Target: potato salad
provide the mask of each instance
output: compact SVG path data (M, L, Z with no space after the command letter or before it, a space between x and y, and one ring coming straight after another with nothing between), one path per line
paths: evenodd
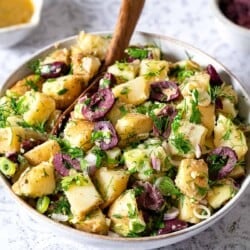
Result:
M245 173L245 157L248 150L243 123L237 112L238 95L232 86L223 80L214 66L210 64L203 66L188 57L180 61L171 61L162 54L160 48L155 45L132 45L125 50L124 59L109 66L103 76L95 85L94 91L81 95L101 68L111 38L80 32L73 46L66 48L57 47L48 55L29 62L30 74L16 82L8 89L0 99L0 171L9 181L15 194L19 196L40 213L56 221L85 232L106 235L118 235L122 237L139 237L166 234L186 228L207 219L222 207L237 193ZM60 132L56 135L52 133L55 124L65 110L75 101L74 106L67 121L60 128Z

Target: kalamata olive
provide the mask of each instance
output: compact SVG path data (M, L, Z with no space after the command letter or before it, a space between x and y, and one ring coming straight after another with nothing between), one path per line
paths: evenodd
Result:
M35 140L30 139L22 141L20 146L22 153L24 153L30 150L36 146L42 143L44 141L39 140Z
M40 66L40 75L44 78L46 79L51 78L55 78L60 76L65 75L69 72L69 66L67 65L63 62L58 61L53 63L45 64Z
M218 86L222 85L223 82L216 70L211 64L209 64L206 69L206 70L210 77L210 82L211 86Z
M168 102L177 98L180 96L180 91L176 83L168 81L163 81L159 82L156 82L152 84L151 85L151 91L150 95L151 99L163 102Z
M60 175L65 176L69 175L69 172L70 168L74 168L77 170L81 170L80 163L77 159L72 159L69 155L61 153L56 153L54 156L53 161L52 161L56 171L60 174Z
M153 132L154 136L162 136L167 139L168 138L171 131L171 125L174 119L177 114L177 111L173 106L169 105L165 107L164 107L153 120L154 120L153 128Z
M177 219L171 219L173 220L168 220L164 222L164 227L159 229L158 231L158 235L166 234L169 233L181 230L182 229L187 228L188 225L187 222Z
M101 121L95 123L94 130L92 134L92 137L95 142L96 145L101 146L99 147L103 150L107 150L112 148L116 146L118 142L118 138L115 130L111 122L107 121Z
M238 159L237 155L234 150L229 147L224 146L226 147L219 147L213 150L208 156L206 160L208 164L209 172L209 177L212 179L221 179L227 176L233 169Z
M115 98L111 90L107 88L103 89L101 89L92 96L90 97L89 101L90 102L86 104L86 99L84 102L85 104L82 109L82 113L85 118L91 121L96 121L101 118L110 110L114 103L115 99Z
M18 163L18 153L16 152L7 152L9 153L5 153L5 157L9 159L11 161L15 163Z
M140 188L143 190L142 191L137 197L137 203L140 208L145 209L151 210L157 212L158 212L162 210L165 204L165 201L162 195L158 189L150 183L149 182L137 181L134 185L135 188Z
M223 104L221 98L217 97L215 100L215 108L218 109L223 109Z
M115 76L111 73L106 72L103 78L100 80L99 85L99 89L110 88L114 86L115 84L116 86L116 80Z

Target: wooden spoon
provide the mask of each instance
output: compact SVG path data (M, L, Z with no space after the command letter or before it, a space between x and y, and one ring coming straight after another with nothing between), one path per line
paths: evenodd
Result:
M56 121L54 126L50 134L56 135L60 132L61 128L70 114L76 104L80 98L90 91L96 90L98 86L99 80L103 77L104 73L107 69L107 67L120 60L124 57L124 50L128 47L130 39L132 35L144 5L145 0L123 0L121 5L119 14L114 33L102 66L97 75L92 79L90 84L72 104L60 115Z

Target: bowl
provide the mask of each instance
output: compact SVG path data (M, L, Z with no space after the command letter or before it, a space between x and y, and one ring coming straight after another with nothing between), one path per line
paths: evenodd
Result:
M13 46L25 39L35 28L39 25L41 17L41 13L43 4L43 0L32 0L33 5L34 7L34 11L32 16L29 22L23 24L19 24L11 26L0 28L0 49L8 48Z
M193 236L201 232L213 224L224 216L237 204L247 188L250 182L250 165L248 164L247 173L237 194L224 206L218 211L206 220L185 229L165 235L142 237L132 238L128 238L105 236L83 232L56 222L39 213L12 192L11 187L6 178L0 174L0 179L6 191L23 210L26 214L35 220L42 227L55 233L83 244L83 246L87 244L93 246L103 249L131 249L143 250L156 248L176 243ZM237 80L235 76L220 63L205 53L185 43L162 35L153 34L142 32L135 32L132 38L131 44L154 44L158 45L169 60L180 60L186 58L187 54L191 56L196 61L203 66L211 64L218 70L224 81L231 83L239 95L239 107L240 115L246 119L246 122L250 122L250 101L249 97L239 81ZM27 63L31 60L37 59L43 57L49 53L54 49L54 45L52 44L38 52L30 58L11 74L5 83L2 89L2 93L14 83L18 80L25 76L30 72L27 68ZM57 42L56 45L60 48L68 47L75 43L76 35ZM110 35L110 32L95 33L95 34ZM247 159L249 163L250 154L248 152Z
M215 24L218 29L219 32L226 41L230 44L231 44L237 49L248 52L250 51L250 29L244 27L236 24L225 16L221 10L218 4L222 1L220 0L212 0L211 3L211 9L215 20Z

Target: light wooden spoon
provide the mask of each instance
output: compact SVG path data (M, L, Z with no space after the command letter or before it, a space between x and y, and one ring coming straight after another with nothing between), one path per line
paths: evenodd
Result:
M110 44L103 64L97 75L92 79L90 84L72 104L62 113L56 121L54 126L50 134L56 135L60 132L61 128L64 124L76 104L78 100L95 87L97 87L100 80L103 77L104 73L107 69L107 67L120 60L124 57L124 51L128 46L138 20L144 5L145 0L123 0L121 5L119 14L114 33Z

